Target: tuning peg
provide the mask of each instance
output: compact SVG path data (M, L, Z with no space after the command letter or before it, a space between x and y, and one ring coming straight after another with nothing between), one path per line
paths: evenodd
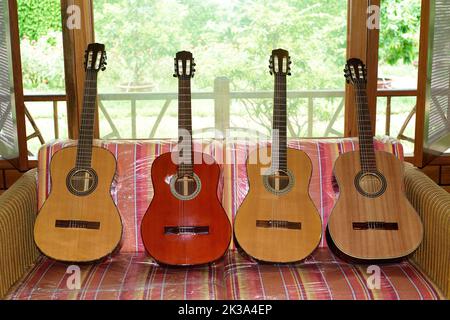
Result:
M177 74L173 74L173 77L177 77Z
M268 72L271 74L269 75L273 75L273 72L272 71Z
M105 71L106 69L106 67L102 67L101 70L101 71Z
M289 76L291 76L291 72L290 72L286 74Z

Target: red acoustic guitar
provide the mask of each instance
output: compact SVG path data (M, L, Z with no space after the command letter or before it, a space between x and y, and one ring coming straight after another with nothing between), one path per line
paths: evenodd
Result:
M195 265L208 263L216 260L223 256L229 245L231 238L231 226L228 218L217 196L220 169L211 156L193 151L192 146L191 93L191 79L194 75L194 61L191 52L182 51L176 54L174 76L178 77L179 91L179 142L176 152L162 154L153 162L151 173L154 190L154 196L141 224L141 232L144 245L148 253L159 262L168 265Z

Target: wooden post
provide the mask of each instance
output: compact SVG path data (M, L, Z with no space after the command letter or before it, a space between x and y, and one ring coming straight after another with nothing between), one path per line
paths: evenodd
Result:
M214 82L214 94L215 116L215 127L218 132L224 135L230 124L230 83L228 78L224 77L217 77ZM220 135L216 133L216 137L220 137Z
M309 96L308 101L308 137L312 137L313 135L313 117L314 113L313 106L313 98Z
M386 114L386 119L385 130L385 134L386 136L390 136L391 118L391 107L392 97L390 96L387 97Z
M69 138L77 140L80 123L80 119L82 108L85 72L84 63L84 54L88 44L94 41L93 16L92 0L61 0L61 9L64 51L65 73L65 80L67 96L67 111ZM95 136L98 137L98 115L96 121Z
M425 109L427 95L426 90L427 83L428 55L430 14L430 0L422 0L421 5L421 16L420 37L419 54L418 77L417 92L416 115L415 140L414 149L414 165L418 167L422 167L424 163L424 155L423 151L424 143Z
M375 133L376 115L377 91L378 63L379 29L369 29L367 25L368 19L368 7L374 5L380 6L380 0L348 0L347 58L360 58L366 65L368 69L368 82L367 86L368 104L371 116L372 129ZM347 84L345 98L345 127L344 132L345 136L350 137L357 136L356 108L355 103L354 93Z

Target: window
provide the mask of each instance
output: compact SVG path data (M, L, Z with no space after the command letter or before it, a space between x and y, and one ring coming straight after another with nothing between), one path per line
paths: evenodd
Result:
M175 138L177 134L177 81L172 77L174 54L180 50L191 50L197 63L197 73L193 80L193 122L194 136L213 136L215 128L229 129L233 136L248 135L251 127L253 133L271 136L273 78L269 74L268 61L272 49L282 47L290 51L292 59L292 75L288 80L288 92L289 133L291 137L341 136L344 128L344 78L342 70L346 60L347 12L347 1L272 0L266 1L231 0L174 0L162 1L140 0L98 0L94 2L95 32L97 41L105 43L108 54L108 69L99 75L100 111L100 135L104 138ZM223 113L219 117L215 120L215 112Z
M62 39L60 2L56 0L18 0L19 28L20 34L24 90L26 111L28 112L27 119L27 135L31 137L28 141L28 149L30 153L30 158L35 158L42 143L58 138L67 138L67 112L64 100L61 96L65 95L64 70L64 61Z
M378 91L377 116L377 135L388 135L402 140L406 155L412 155L414 151L415 121L415 108L417 93L418 61L420 28L421 0L381 0L381 23L379 49Z

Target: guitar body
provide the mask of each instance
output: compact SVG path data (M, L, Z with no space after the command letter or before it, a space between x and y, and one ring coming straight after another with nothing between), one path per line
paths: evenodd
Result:
M236 216L234 226L235 237L238 244L247 254L260 261L283 263L294 262L302 260L312 253L320 242L322 231L321 219L309 195L309 184L312 172L312 165L308 156L302 150L287 149L287 156L289 165L288 169L294 178L291 188L288 192L281 194L276 194L268 189L262 173L272 166L266 161L262 161L261 156L271 156L271 147L258 149L250 154L247 160L247 172L249 183L249 191ZM280 221L278 227L263 226L266 221ZM283 221L291 223L290 229Z
M107 150L96 147L92 147L92 168L98 178L96 187L88 195L78 196L69 191L67 178L74 167L77 151L76 147L67 147L54 154L51 161L51 170L52 188L51 193L38 214L34 229L35 242L38 247L45 255L56 260L68 262L86 262L98 260L113 252L120 242L122 233L122 225L120 216L111 196L110 191L116 168L116 162L114 156ZM55 226L59 220L59 227Z
M220 168L209 155L194 152L194 159L203 159L201 164L193 163L193 172L198 178L201 186L197 195L191 199L187 200L178 198L172 188L171 182L177 174L177 166L172 160L172 153L164 153L154 161L151 172L154 191L154 196L148 209L142 220L141 229L142 238L147 252L155 259L162 264L183 266L204 264L215 261L223 256L228 248L231 238L231 228L229 220L217 196L217 189L219 180Z
M329 218L328 225L328 235L332 241L332 245L347 257L357 260L384 260L401 258L410 254L419 246L423 236L423 228L419 217L407 199L404 193L403 176L403 163L390 153L379 151L375 152L377 167L378 172L386 179L385 188L381 188L382 194L375 197L367 197L360 192L357 187L358 175L361 170L359 151L344 153L336 160L334 171L340 190L339 198ZM372 228L354 226L354 222L366 224L367 222L379 222L391 224L377 226L372 223ZM363 189L379 189L378 182L367 180L365 187L363 181ZM396 223L397 230L391 225Z

